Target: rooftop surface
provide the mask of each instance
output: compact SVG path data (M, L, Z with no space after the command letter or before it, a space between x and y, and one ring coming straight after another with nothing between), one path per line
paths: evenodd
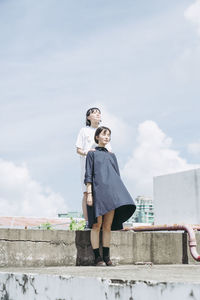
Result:
M120 265L112 267L80 267L76 266L68 267L54 267L32 268L0 268L0 273L11 273L34 274L42 274L51 275L79 277L89 277L107 279L114 279L124 281L145 281L168 282L180 282L200 284L200 265Z
M3 228L23 228L21 229L27 228L31 229L33 228L37 228L43 224L49 223L54 226L58 226L58 229L66 229L68 228L71 221L70 218L49 218L39 217L35 217L11 216L0 216L0 227Z

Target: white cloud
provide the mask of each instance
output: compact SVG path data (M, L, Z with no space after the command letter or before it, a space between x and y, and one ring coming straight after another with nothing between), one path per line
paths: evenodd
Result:
M200 0L196 0L195 3L191 4L186 10L184 14L185 17L195 25L197 26L198 33L200 34Z
M153 181L153 177L164 174L177 172L199 167L200 165L193 165L188 163L185 159L181 158L179 152L173 149L172 148L172 139L165 134L158 126L154 121L148 120L139 125L138 129L137 146L134 150L130 158L123 169L122 174L124 178L127 183L127 187L134 196L141 195L152 195Z
M102 118L102 125L109 127L112 131L111 144L114 152L116 151L123 150L124 147L128 147L129 146L131 133L133 131L130 125L127 124L123 119L118 117L107 110L106 106L99 103L97 103L93 106L101 108Z
M184 12L184 16L187 21L186 25L190 24L194 25L194 31L188 26L184 28L187 29L182 36L185 36L181 46L179 55L176 55L173 63L172 64L172 75L177 83L181 83L181 91L188 89L190 89L190 94L192 93L197 94L198 88L199 77L200 57L199 52L200 54L200 45L199 41L200 31L200 0L195 0ZM186 95L188 93L183 93ZM185 97L181 95L183 98Z
M188 145L188 152L195 155L199 155L200 153L200 143L192 143Z
M24 165L18 166L11 162L0 159L0 215L19 216L37 216L52 217L56 217L58 212L67 210L67 208L63 198L57 193L55 193L48 188L45 188L31 178L28 168Z

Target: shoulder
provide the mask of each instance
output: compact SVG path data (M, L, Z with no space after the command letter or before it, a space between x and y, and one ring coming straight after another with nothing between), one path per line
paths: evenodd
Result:
M81 128L80 131L84 132L88 130L89 127L87 126L85 126Z
M111 156L112 157L116 160L117 160L116 156L113 152L109 152Z
M83 127L79 130L79 134L80 134L84 131L84 127Z
M110 151L107 152L112 156L116 157L114 153Z
M85 135L86 131L87 133L88 127L84 126L86 127L82 127L79 131L79 135Z
M94 157L95 154L93 154L97 151L95 150L90 150L89 152L88 150L87 157Z

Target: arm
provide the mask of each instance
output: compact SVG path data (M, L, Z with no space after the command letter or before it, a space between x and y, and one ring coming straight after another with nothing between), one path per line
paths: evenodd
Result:
M87 155L87 151L85 151L82 149L77 147L77 152L79 155L86 156Z
M85 138L84 128L81 128L81 129L78 135L76 142L76 151L79 155L84 156L88 155L87 154L87 152L83 150L84 148L84 136Z
M87 156L88 151L85 151L83 149L79 148L77 148L77 152L78 154L83 156ZM89 151L95 151L95 149L90 149Z
M93 179L93 175L94 157L94 153L93 151L89 151L86 158L86 164L85 175L85 179L84 181L87 186L87 204L90 206L94 205L93 204L92 187Z
M92 206L93 204L92 188L92 184L91 183L87 183L87 204L88 206Z

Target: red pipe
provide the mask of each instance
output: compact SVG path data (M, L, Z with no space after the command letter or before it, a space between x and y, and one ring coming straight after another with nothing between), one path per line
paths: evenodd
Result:
M192 228L196 230L200 231L200 225L192 225Z
M124 229L125 231L132 230L136 232L141 231L172 231L183 230L187 232L189 237L189 244L190 252L192 256L196 261L200 261L200 256L197 252L196 247L197 246L195 234L194 229L196 230L200 230L200 225L187 225L189 224L183 225L176 224L172 225L156 225L142 226L127 228Z

